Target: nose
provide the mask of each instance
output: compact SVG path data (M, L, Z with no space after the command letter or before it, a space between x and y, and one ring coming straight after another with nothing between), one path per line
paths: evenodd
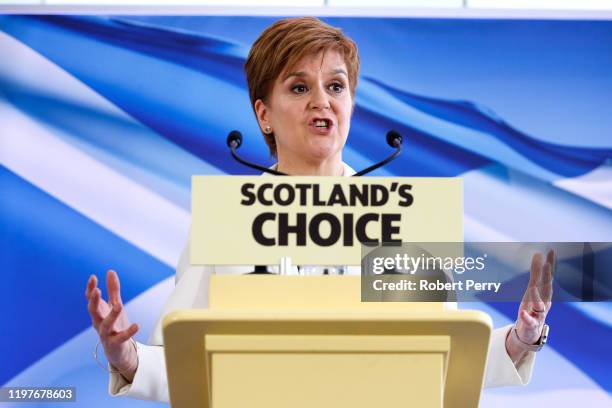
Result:
M330 109L330 104L329 97L325 90L323 86L318 86L311 90L311 98L309 104L310 109L319 110Z

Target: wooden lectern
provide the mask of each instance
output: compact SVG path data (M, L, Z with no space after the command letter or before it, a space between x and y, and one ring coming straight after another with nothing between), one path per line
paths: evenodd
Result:
M482 386L491 328L490 316L478 311L446 310L444 303L406 302L361 303L359 276L296 276L244 275L240 276L211 276L209 309L176 311L165 316L163 330L171 407L175 408L196 407L229 408L367 408L377 407L462 408L477 407Z

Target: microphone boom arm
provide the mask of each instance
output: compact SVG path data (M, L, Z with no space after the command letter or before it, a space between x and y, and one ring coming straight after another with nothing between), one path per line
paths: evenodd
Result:
M356 177L364 175L381 167L385 165L393 160L400 154L402 149L402 145L400 143L397 147L396 145L396 151L394 152L388 157L384 160L371 166L364 169L354 174L352 177Z
M268 173L275 175L283 176L287 176L287 174L280 172L276 170L267 168L256 164L247 162L239 157L235 152L236 146L232 146L231 149L231 154L234 159L240 163L249 167Z

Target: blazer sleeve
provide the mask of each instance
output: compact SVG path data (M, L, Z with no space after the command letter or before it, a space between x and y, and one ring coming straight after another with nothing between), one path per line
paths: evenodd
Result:
M488 355L485 373L485 378L484 387L494 387L520 385L527 385L531 378L535 360L535 352L527 352L523 358L515 365L508 354L505 346L506 338L514 325L512 324L493 330L488 349Z
M182 253L177 266L174 289L167 300L147 344L137 343L138 367L132 383L128 383L119 373L111 373L109 380L109 395L114 396L126 396L139 399L168 402L169 398L166 369L165 356L163 347L162 326L163 317L168 313L177 309L208 308L209 278L213 271L213 266L190 266L189 261L189 241L186 246Z
M506 338L514 325L512 324L493 330L489 343L485 373L484 388L506 386L527 385L531 378L535 360L535 352L529 352L515 365L508 354L505 346ZM458 310L456 302L445 302L446 310Z
M154 346L137 343L138 353L138 368L132 383L128 383L123 376L117 373L111 373L109 383L109 392L111 396L126 396L139 399L165 402L169 402L168 387L167 383L165 359L163 346Z

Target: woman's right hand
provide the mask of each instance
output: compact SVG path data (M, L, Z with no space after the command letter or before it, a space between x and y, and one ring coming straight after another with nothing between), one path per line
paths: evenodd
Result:
M101 291L97 286L97 279L96 275L91 275L88 280L85 294L88 301L88 310L94 327L97 331L106 356L110 364L123 375L128 382L132 382L138 366L137 352L134 345L130 339L139 329L137 324L130 324L121 300L119 278L114 271L108 270L107 277L108 302L102 299Z

